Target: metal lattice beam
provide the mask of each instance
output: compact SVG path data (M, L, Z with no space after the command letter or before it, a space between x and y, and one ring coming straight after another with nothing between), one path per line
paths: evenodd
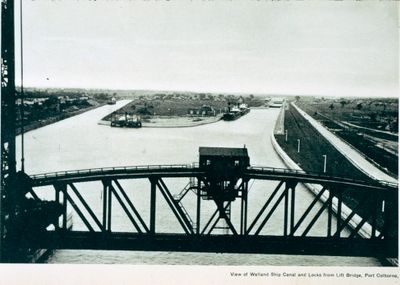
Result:
M95 247L102 248L106 239L115 248L120 247L113 238L119 239L123 244L121 248L136 248L164 250L175 246L176 250L191 251L211 251L215 249L211 241L219 240L222 252L286 252L315 253L314 249L307 246L315 246L311 241L315 241L327 247L351 249L351 255L374 255L380 246L387 256L395 254L397 246L392 236L385 235L382 226L393 227L389 218L396 214L391 212L396 209L397 205L389 202L395 199L397 194L392 188L384 189L365 190L365 199L351 210L345 209L342 196L343 189L333 183L326 184L322 181L320 190L308 204L297 208L296 192L304 189L296 189L297 182L294 177L282 180L272 189L264 189L265 193L262 197L266 201L256 214L251 224L247 229L248 176L242 176L237 181L239 186L233 189L237 195L234 200L224 200L223 195L210 196L207 191L210 186L206 175L185 176L190 180L194 177L198 180L195 195L186 195L187 191L186 187L180 191L170 191L159 172L148 176L150 188L150 200L148 204L149 223L145 223L136 207L133 197L122 186L118 180L121 173L113 178L104 177L98 181L103 183L103 198L98 205L91 205L84 200L83 189L79 189L80 183L73 184L70 178L68 183L62 182L56 184L56 201L60 201L63 194L64 206L69 203L90 231L83 232L57 230L61 241L69 240L70 244L57 244L58 247L76 247L76 241L86 243L85 238L92 239ZM157 192L167 202L164 210L170 211L176 218L183 230L178 227L175 233L164 234L156 231L156 216L167 213L156 208L156 198ZM121 205L124 213L134 226L121 233L112 231L112 206L115 202ZM283 233L279 236L271 236L264 233L265 226L277 221L283 228ZM188 204L196 205L196 226L180 202L195 198ZM324 223L326 236L316 238L311 232L317 221ZM93 228L95 224L99 225L100 221L96 222L94 207L103 208L102 226L101 233ZM231 206L236 206L239 199L240 217L232 220L230 213ZM221 220L225 222L230 234L214 232ZM359 235L365 223L371 223L371 237ZM204 226L200 225L201 215L211 209L215 209L207 219ZM354 225L353 218L360 209L367 213ZM350 237L341 238L340 234L344 228L350 228ZM277 212L278 206L282 211L283 219L275 220L273 214ZM363 244L367 252L362 252L362 247L354 249L345 242L353 243L354 247ZM237 248L233 245L226 246L222 241L228 242L239 241ZM277 251L269 245L266 241L274 241ZM376 205L381 205L385 200L385 209L376 209ZM321 219L323 211L327 211L327 219ZM253 242L258 245L251 249L246 248L246 244L251 247ZM334 214L338 221L334 227L333 218ZM305 206L305 210L295 212L295 210ZM331 254L335 255L336 251L325 249ZM172 192L185 194L173 196ZM164 176L171 179L170 172ZM136 245L131 245L129 241L135 241ZM74 194L72 199L67 190ZM48 235L56 238L50 231ZM206 209L200 211L203 204ZM377 218L385 220L381 221L377 222ZM225 190L217 188L214 191ZM111 203L114 196L116 201ZM345 191L352 191L351 187ZM300 228L305 228L300 233ZM325 198L327 191L329 196ZM341 216L347 214L346 218Z

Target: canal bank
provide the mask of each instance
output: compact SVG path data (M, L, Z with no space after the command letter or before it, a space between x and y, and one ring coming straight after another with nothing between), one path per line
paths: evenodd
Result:
M271 134L271 139L274 150L278 153L280 157L288 168L294 170L305 172L296 162L291 159L278 143L275 138L275 132ZM367 223L360 228L359 233L363 238L371 238L371 233L372 227ZM341 219L345 220L351 215L352 211L346 204L342 204L341 215ZM361 216L355 215L350 219L349 223L354 230L362 220ZM314 195L318 195L321 190L319 186L319 188L314 185L307 183L304 184ZM333 211L337 216L338 208L338 203L337 198L332 199ZM326 202L329 198L329 191L325 191L321 196L321 201Z
M301 165L305 160L310 159L307 157L312 157L311 153L307 152L304 155L304 150L302 150L303 160L297 163L288 154L278 142L275 136L280 135L281 137L281 144L286 144L283 146L287 147L287 144L283 143L283 141L288 142L287 141L287 132L293 132L293 129L288 129L284 132L282 132L283 124L279 119L271 135L271 141L275 151L277 152L282 160L288 168L300 171L305 172ZM349 224L352 229L358 229L359 227L358 234L364 238L371 238L373 231L373 227L367 222L363 221L363 218L357 214L352 216L353 209L345 204L347 203L342 203L340 211L340 216L342 220L347 220L350 216ZM339 147L333 144L335 142L335 138L326 138L324 130L318 130L343 156L347 158L351 157L352 153L342 153L345 151ZM383 264L381 265L392 266L398 266L398 258L391 258L389 259L383 259L379 261ZM311 184L306 183L304 185L316 196L322 189ZM338 200L335 196L332 200L332 204L333 212L338 216ZM325 191L321 196L320 200L325 203L330 197L329 191ZM292 106L296 107L296 111L303 116L307 114L301 112L303 111L292 104ZM366 169L362 169L362 165L354 165L360 170L366 173ZM279 117L283 117L285 111L282 107ZM316 130L319 126L315 126L316 122L310 122L310 123ZM298 145L297 152L300 153L300 141L298 141ZM349 159L352 164L356 164L357 159L353 160ZM377 179L377 176L372 175L368 175L368 177ZM379 168L372 172L375 173L379 172ZM379 237L379 230L374 234ZM309 121L309 118L304 117L304 120ZM282 138L285 133L286 135L284 141ZM361 227L357 226L361 223L363 223ZM313 169L317 173L318 170ZM382 176L378 177L382 179Z
M358 169L366 175L372 179L386 181L392 183L397 183L397 179L387 174L380 169L375 165L368 160L365 156L352 146L331 132L327 129L321 124L305 112L299 108L296 104L292 103L291 106L293 106L298 112L307 121L327 140L345 157Z

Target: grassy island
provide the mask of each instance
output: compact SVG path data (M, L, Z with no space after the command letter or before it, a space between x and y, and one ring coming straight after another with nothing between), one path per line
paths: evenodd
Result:
M110 121L114 118L123 116L127 114L131 116L139 116L144 127L181 127L194 126L218 121L227 110L229 105L241 103L247 104L250 107L255 107L262 106L264 102L262 98L259 98L253 95L238 95L184 92L155 92L147 94L142 94L138 92L130 96L122 96L119 98L130 99L133 101L102 119L105 121Z

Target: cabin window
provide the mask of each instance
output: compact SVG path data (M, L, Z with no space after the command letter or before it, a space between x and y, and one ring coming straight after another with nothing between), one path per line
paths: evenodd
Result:
M211 165L211 160L207 159L206 161L206 165Z
M239 160L235 160L234 164L235 166L239 166L240 164Z

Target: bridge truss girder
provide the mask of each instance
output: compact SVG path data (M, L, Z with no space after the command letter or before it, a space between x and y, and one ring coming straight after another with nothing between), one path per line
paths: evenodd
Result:
M129 233L110 232L110 233L79 231L73 231L66 233L52 231L30 243L37 248L95 250L123 250L146 251L193 252L234 253L277 254L302 255L343 256L353 256L387 258L397 258L397 252L392 251L397 245L397 241L392 240L388 241L381 239L371 240L358 238L354 239L342 238L328 239L324 237L293 237L289 238L281 236L210 235L162 234L148 235Z
M63 205L64 212L52 231L48 231L44 236L32 239L32 245L57 248L76 248L150 250L200 251L209 252L243 252L344 255L397 257L397 222L390 218L389 212L397 211L396 191L364 191L364 199L343 217L343 189L332 184L321 185L313 200L307 206L303 212L298 212L296 205L296 195L298 182L292 179L281 179L273 190L266 189L265 202L252 220L248 223L248 185L250 177L242 177L237 187L240 206L240 221L235 223L230 214L230 206L238 201L205 201L215 205L213 213L207 218L201 216L201 209L207 196L203 189L208 183L207 176L190 177L187 185L178 195L174 195L161 176L148 176L150 195L147 221L123 187L118 178L101 179L102 188L101 214L95 214L95 209L82 196L77 185L72 182L53 184L55 191L55 200ZM158 195L163 198L182 229L173 233L164 233L157 230L156 219L158 213L156 203ZM133 230L121 233L113 231L112 224L114 198L121 207L133 226ZM283 207L283 234L279 236L265 235L264 229L271 225L271 218L276 212L278 207ZM72 208L87 227L87 231L70 231L67 227L67 208ZM326 236L314 236L309 233L325 210L327 212L326 227ZM189 215L182 203L191 191L195 193L196 214L194 218ZM367 215L354 222L354 218L359 209L368 207ZM220 219L226 223L226 231L222 234L215 233ZM366 224L370 225L370 236L361 236L360 231ZM343 231L350 228L350 232L344 237ZM333 216L340 217L333 223ZM322 195L328 198L321 202Z

